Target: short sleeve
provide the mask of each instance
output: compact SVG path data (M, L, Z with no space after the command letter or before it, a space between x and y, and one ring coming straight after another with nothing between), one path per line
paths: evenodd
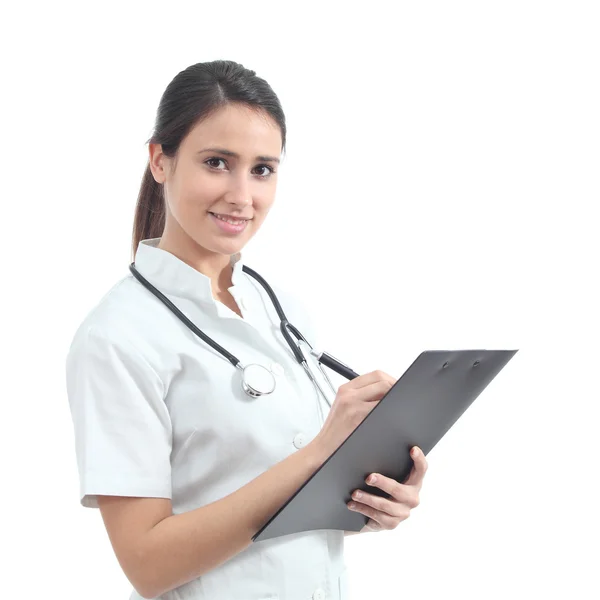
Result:
M74 428L75 445L80 487L80 502L84 507L97 508L97 495L172 498L170 456L172 445L172 430L170 416L164 400L164 385L158 375L136 348L128 340L108 336L97 327L91 326L76 335L66 358L66 378L68 399Z

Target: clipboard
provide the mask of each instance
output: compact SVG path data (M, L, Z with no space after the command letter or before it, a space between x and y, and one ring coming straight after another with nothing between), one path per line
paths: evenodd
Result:
M510 360L518 350L431 350L422 352L360 424L323 464L265 524L252 538L253 543L281 536L313 530L328 529L360 531L369 519L364 515L347 509L352 490L360 489L385 498L390 496L379 488L370 486L364 482L369 473L377 472L401 482L405 481L414 465L409 450L416 445L427 455L431 450Z

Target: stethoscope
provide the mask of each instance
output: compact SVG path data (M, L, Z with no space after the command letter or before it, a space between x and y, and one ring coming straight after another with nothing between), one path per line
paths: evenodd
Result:
M254 363L244 366L240 360L205 334L195 325L167 298L141 275L133 262L128 266L133 275L151 292L157 297L191 330L235 366L242 371L242 389L248 395L255 398L270 394L276 389L276 380L272 371L261 365ZM321 366L322 364L350 380L360 375L326 352L320 352L315 350L294 325L289 322L273 290L261 276L245 264L241 269L257 280L267 292L276 310L280 320L280 329L286 341L290 347L297 361L304 369L331 408L331 403L318 382L308 367L308 362L300 346L300 340L310 347L310 354L316 357L318 366L335 397L337 393L328 376ZM293 341L290 331L295 335L297 342Z

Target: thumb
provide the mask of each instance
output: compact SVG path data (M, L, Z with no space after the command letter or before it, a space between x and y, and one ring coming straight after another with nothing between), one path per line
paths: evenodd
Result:
M407 485L420 485L424 477L428 467L424 453L419 447L415 446L411 450L411 455L414 464L410 473L404 484Z

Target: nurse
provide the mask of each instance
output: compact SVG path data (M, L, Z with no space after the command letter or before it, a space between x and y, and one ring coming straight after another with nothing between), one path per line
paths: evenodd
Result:
M131 600L146 598L205 600L225 599L348 600L348 579L343 554L345 532L336 530L309 531L253 543L252 538L297 489L339 447L396 381L381 370L362 375L340 386L329 404L295 359L279 329L279 318L265 290L243 271L242 249L260 228L274 201L280 156L285 149L286 125L280 102L269 85L252 71L230 60L192 64L171 81L161 98L136 208L132 250L137 271L181 310L198 328L245 364L256 363L267 367L277 380L273 393L251 398L240 386L240 371L196 335L129 272L110 288L76 330L66 359L67 393L73 421L82 506L99 509L117 559L132 585ZM388 492L389 499L365 493L354 497L348 508L370 517L363 532L394 529L417 505L427 462L421 451L413 447L414 467L404 484L378 474L366 483ZM287 316L310 341L316 339L312 323L300 301L270 282Z

